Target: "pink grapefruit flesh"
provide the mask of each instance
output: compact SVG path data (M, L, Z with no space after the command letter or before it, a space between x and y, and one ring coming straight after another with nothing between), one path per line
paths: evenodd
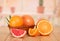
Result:
M15 37L21 37L25 36L26 32L25 30L19 29L12 28L11 30L11 34Z

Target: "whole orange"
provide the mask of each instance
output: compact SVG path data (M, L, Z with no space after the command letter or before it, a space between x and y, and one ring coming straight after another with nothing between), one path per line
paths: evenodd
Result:
M22 17L18 16L12 16L9 22L9 26L12 27L16 27L17 28L22 26L23 25L23 21Z
M34 26L35 24L34 23L34 19L29 15L24 15L23 17L22 15L24 24L25 27Z

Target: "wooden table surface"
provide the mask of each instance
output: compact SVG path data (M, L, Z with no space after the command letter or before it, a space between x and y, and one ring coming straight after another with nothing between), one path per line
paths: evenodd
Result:
M27 35L26 35L22 38L16 38L12 37L10 33L9 34L9 30L8 27L0 27L0 41L60 41L60 26L54 26L54 29L52 33L48 36L41 36L31 37Z

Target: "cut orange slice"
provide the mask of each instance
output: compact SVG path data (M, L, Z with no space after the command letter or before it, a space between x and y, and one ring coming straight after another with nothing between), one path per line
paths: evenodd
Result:
M41 35L48 35L52 32L53 28L51 23L49 21L45 20L42 20L38 22L37 27L38 30Z
M29 28L28 34L31 36L36 36L40 35L40 34L37 29L36 26L32 29L33 28Z

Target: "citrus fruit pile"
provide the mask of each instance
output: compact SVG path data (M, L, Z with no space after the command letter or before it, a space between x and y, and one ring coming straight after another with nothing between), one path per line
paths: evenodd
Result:
M52 32L53 28L52 25L48 20L44 19L39 20L35 26L35 24L34 20L30 15L26 15L20 16L15 15L14 17L13 15L9 21L9 25L8 23L10 30L10 31L12 35L12 36L17 37L22 37L26 35L27 34L31 36L46 35L48 35Z

